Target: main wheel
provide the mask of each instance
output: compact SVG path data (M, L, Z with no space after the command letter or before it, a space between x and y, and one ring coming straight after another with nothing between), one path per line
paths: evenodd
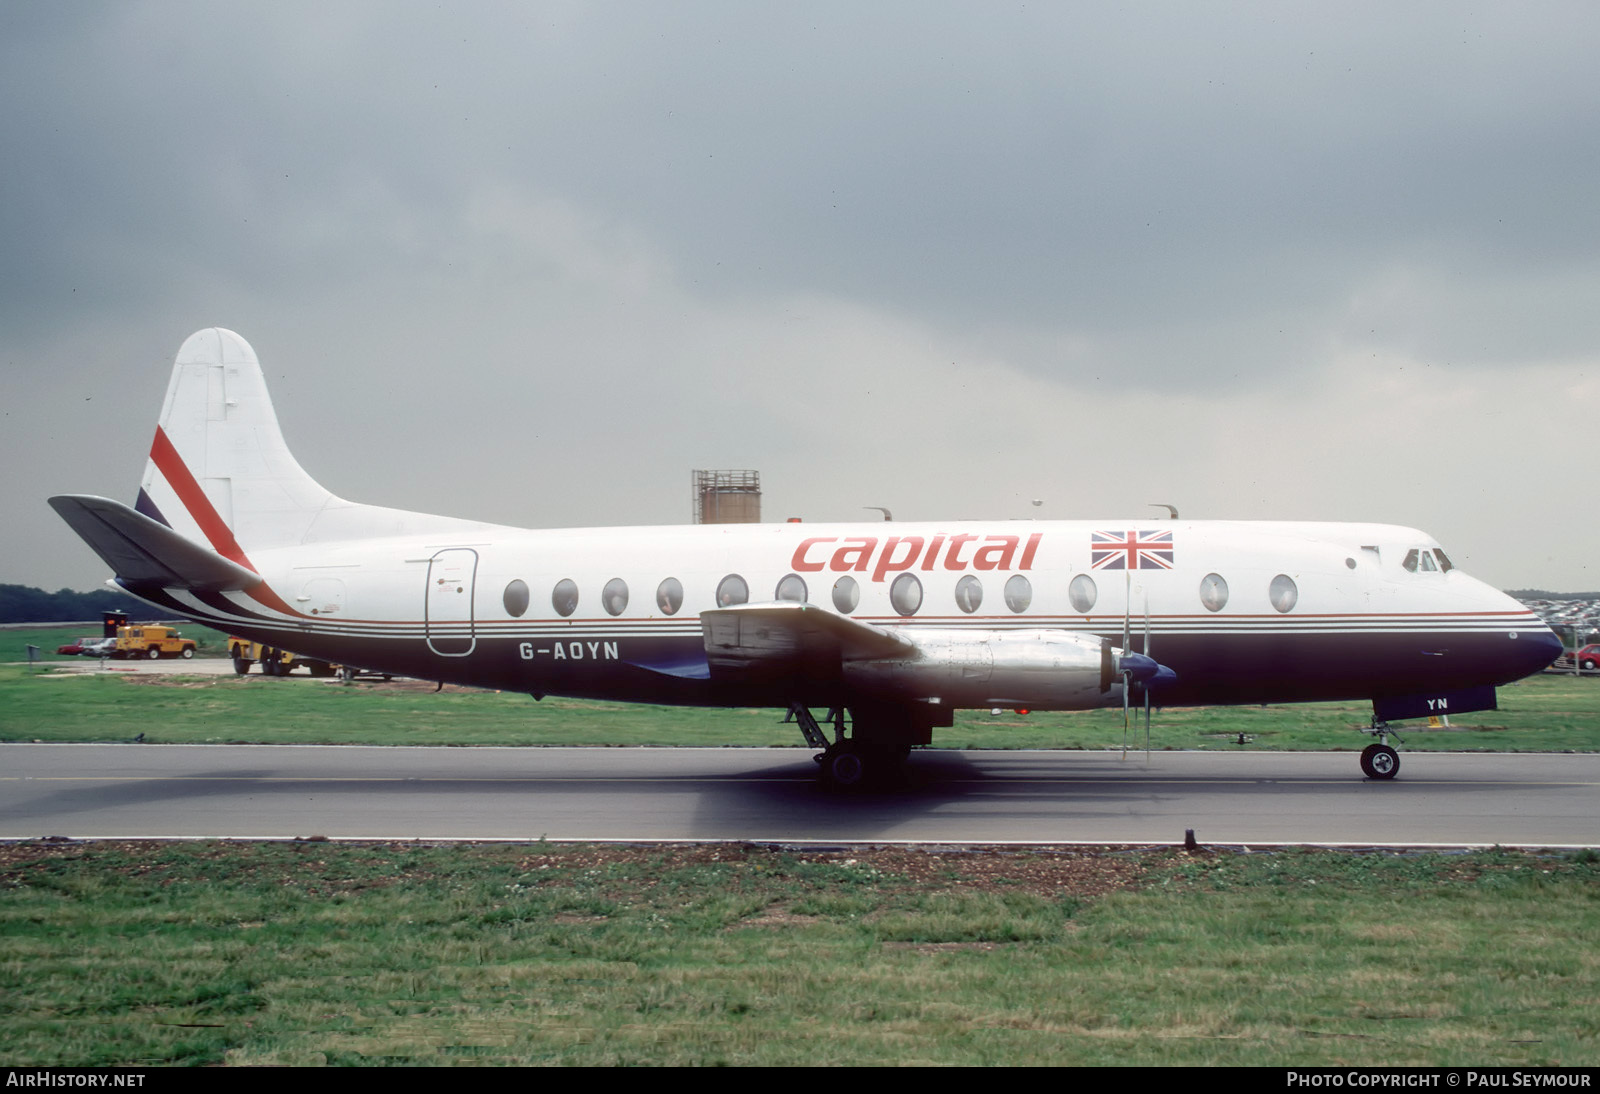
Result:
M341 668L340 673L344 681L348 683L354 681L357 675L357 669L353 666L346 665Z
M236 653L232 658L234 671L238 675L244 675L248 674L251 662L250 660L241 656Z
M823 773L831 785L839 789L848 790L856 789L865 784L869 773L868 765L863 755L848 742L825 754L823 761Z
M1392 747L1382 744L1372 744L1362 751L1360 760L1361 768L1367 777L1377 780L1388 780L1394 778L1400 767L1400 760L1397 753Z

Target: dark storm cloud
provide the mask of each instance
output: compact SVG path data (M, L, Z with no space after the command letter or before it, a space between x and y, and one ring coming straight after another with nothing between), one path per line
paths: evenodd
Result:
M1589 5L1099 5L213 4L0 5L0 356L12 463L49 458L45 481L7 507L23 511L48 489L130 490L93 447L139 453L172 350L197 325L233 325L260 349L297 452L338 490L372 500L531 523L679 517L687 467L760 463L791 476L797 512L850 517L859 504L909 498L928 516L1010 514L1008 498L1051 495L1063 422L1087 452L1115 451L1119 481L1203 499L1210 515L1403 517L1441 491L1386 474L1382 452L1337 481L1339 438L1414 424L1494 430L1514 391L1492 375L1535 368L1571 409L1594 405L1585 370L1600 333L1595 54L1600 11ZM494 457L521 474L515 493L401 464L380 438L416 416L421 398L438 451L452 457L494 438ZM1229 461L1305 434L1321 437L1315 477L1250 493ZM905 451L878 439L911 420L927 435L964 435L978 456ZM1345 390L1404 373L1398 417L1375 415ZM1168 428L1131 450L1116 427L1159 413ZM1122 497L1095 474L1071 491L1083 506ZM1463 450L1461 474L1530 477ZM1282 510L1299 493L1337 498L1336 512ZM603 432L590 418L597 392L611 393ZM1342 423L1303 422L1305 411L1337 407ZM1451 419L1434 397L1452 385Z
M1140 357L1140 344L1267 312L1315 324L1361 280L1415 262L1440 279L1490 289L1504 273L1588 262L1598 214L1582 183L1599 166L1589 126L1600 90L1588 74L1596 15L1588 8L1557 9L1570 27L1493 8L1326 9L1058 6L1013 14L978 6L642 6L580 7L367 5L232 7L166 5L93 7L8 38L8 157L6 235L30 276L5 300L25 312L68 285L157 292L167 276L237 280L248 287L335 282L375 254L426 262L444 248L471 189L488 178L581 198L589 208L647 228L690 282L716 292L827 290L912 313L1025 329L1073 327ZM1145 374L1188 369L1144 359Z

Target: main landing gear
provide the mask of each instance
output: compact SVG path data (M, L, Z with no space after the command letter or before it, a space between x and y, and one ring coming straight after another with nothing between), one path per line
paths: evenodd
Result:
M1375 716L1370 727L1362 731L1379 738L1379 742L1368 745L1361 753L1360 764L1362 771L1368 778L1376 780L1390 780L1396 776L1400 768L1400 759L1396 750L1387 743L1388 736L1393 735L1398 742L1400 738L1389 725Z
M834 740L830 743L820 723L806 706L796 702L789 707L788 719L799 725L808 745L823 750L814 757L824 782L835 789L849 791L892 782L900 775L911 746L931 742L932 720L901 708L851 707L850 712L850 734L846 735L844 709L835 707L829 710L824 720L833 727Z

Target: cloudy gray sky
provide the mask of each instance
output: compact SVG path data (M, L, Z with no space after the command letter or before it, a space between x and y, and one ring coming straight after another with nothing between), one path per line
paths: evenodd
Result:
M1591 433L1600 401L1600 5L1564 4L337 3L8 3L0 10L0 226L0 582L93 588L105 569L43 503L57 491L133 499L172 357L190 331L218 324L241 332L261 355L289 442L308 471L344 497L529 526L687 522L691 468L760 468L768 518L856 519L885 504L901 519L1124 517L1170 501L1187 517L1390 521L1427 529L1471 572L1503 587L1600 588Z

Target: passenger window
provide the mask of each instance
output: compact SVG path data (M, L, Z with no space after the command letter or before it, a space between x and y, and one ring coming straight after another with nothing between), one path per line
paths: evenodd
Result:
M799 576L791 573L783 578L777 585L774 598L779 601L789 601L801 603L807 603L808 591L805 581Z
M891 605L899 616L913 616L919 609L922 601L923 593L921 583L912 573L902 573L893 582L890 589Z
M1273 578L1269 588L1269 598L1274 608L1283 614L1292 610L1297 602L1298 594L1296 583L1287 575L1280 574Z
M973 613L981 606L983 595L981 582L974 576L966 575L959 580L955 589L955 600L958 607L964 613Z
M1199 593L1202 604L1208 610L1214 612L1220 611L1226 606L1229 596L1229 589L1225 579L1215 573L1210 573L1203 578L1200 584Z
M747 584L743 578L736 574L731 574L724 577L717 587L716 594L716 602L718 606L723 608L748 602L749 597Z
M1026 611L1031 603L1031 584L1025 576L1018 574L1010 578L1004 587L1004 599L1007 607L1016 614Z
M1079 574L1070 582L1068 594L1071 605L1076 612L1086 614L1093 608L1097 600L1097 586L1093 579L1087 574Z
M629 598L629 590L624 580L620 578L613 578L603 587L602 596L602 605L607 613L613 616L619 616L626 609Z
M579 599L579 591L575 582L570 579L563 579L554 586L552 597L552 604L556 612L563 617L570 617L576 609Z
M515 579L508 584L503 595L503 603L507 614L515 618L520 617L526 612L530 602L530 594L529 589L525 582L520 579Z
M668 577L660 583L656 592L656 602L662 613L669 616L677 613L682 606L683 598L683 588L681 582L676 578Z
M832 601L837 611L844 614L849 614L855 610L859 602L859 588L857 582L851 577L847 575L841 577L834 583L832 591Z

